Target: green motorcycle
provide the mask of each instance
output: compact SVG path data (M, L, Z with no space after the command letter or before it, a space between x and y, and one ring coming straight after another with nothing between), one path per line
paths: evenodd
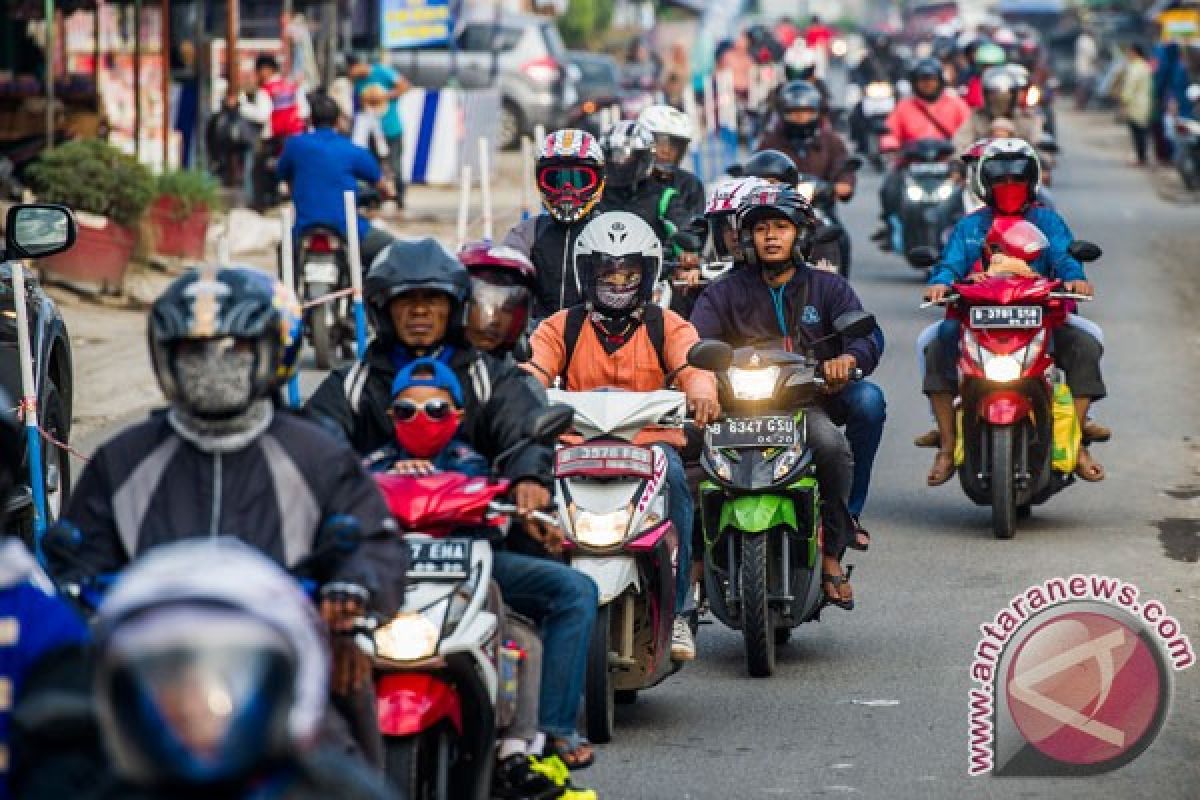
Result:
M793 627L818 618L824 599L821 583L821 500L813 458L805 437L805 409L817 403L824 383L816 358L782 350L746 347L735 350L723 342L708 340L697 343L689 354L690 365L716 373L724 417L706 428L701 463L705 476L700 485L700 516L704 537L705 594L712 613L726 625L743 633L749 674L760 678L774 673L777 646L787 641ZM835 337L856 338L870 335L876 327L874 315L858 311L846 313L834 321Z

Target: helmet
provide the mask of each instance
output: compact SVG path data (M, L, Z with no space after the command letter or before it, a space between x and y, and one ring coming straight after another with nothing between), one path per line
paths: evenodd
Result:
M604 155L596 138L589 133L575 128L552 132L541 142L536 164L537 185L547 212L558 221L565 223L575 222L588 214L600 200L604 187Z
M992 42L986 42L979 45L975 52L975 62L978 67L983 68L1002 65L1007 61L1007 56L1003 48Z
M532 313L533 298L537 287L536 270L528 258L522 253L510 247L482 242L468 243L457 255L471 276L471 294L468 306L467 331L472 343L481 349L490 352L498 349L511 350L526 329Z
M748 193L737 214L737 226L743 259L753 267L760 264L753 237L753 226L762 219L782 218L791 222L797 229L793 258L794 263L803 263L810 255L818 222L811 206L804 197L789 186L771 186L760 187Z
M267 763L307 750L315 741L327 704L329 665L321 620L295 580L272 561L239 540L224 538L187 540L154 548L123 571L94 618L96 664L93 694L103 741L117 773L136 784L202 784L236 780Z
M815 76L817 65L817 55L815 51L807 46L803 38L798 38L787 50L784 57L785 74L788 80L811 80Z
M989 143L980 157L976 170L976 193L992 208L1002 214L1023 214L1036 199L1036 191L1041 179L1040 163L1035 150L1030 144L1021 139L1009 138L995 140Z
M419 240L397 240L382 251L376 258L364 279L363 289L369 315L377 335L386 346L394 345L398 340L390 309L391 301L402 294L418 290L431 290L444 293L451 298L450 325L446 337L454 342L461 339L465 303L470 291L470 280L466 268L436 239L427 237Z
M767 149L755 153L742 167L743 176L760 178L770 183L780 183L795 187L799 179L799 172L795 163L789 156L779 150Z
M654 138L657 144L666 144L678 150L680 159L686 151L693 137L693 126L691 118L683 112L669 105L661 104L650 106L643 110L637 120ZM669 166L676 166L673 162ZM660 158L660 163L665 160Z
M989 68L982 73L981 82L985 109L991 117L1011 116L1016 109L1018 85L1015 75L1010 68L1003 66Z
M707 201L704 214L708 222L709 232L714 250L721 259L728 259L740 255L736 241L736 213L750 192L755 189L771 185L766 181L757 177L741 177L727 179L716 185L711 192ZM726 242L726 231L732 232L734 243Z
M811 139L815 135L820 124L819 114L823 108L823 99L819 90L810 82L798 80L792 80L780 87L777 98L777 107L787 134L789 138L803 140ZM798 111L810 111L814 113L811 120L801 123L789 122L787 114Z
M1018 44L1018 40L1016 35L1010 28L1000 28L993 33L992 38L993 43L1003 49L1007 54L1015 52Z
M886 53L890 48L892 43L890 34L881 30L868 31L864 38L866 43L867 49L873 53L880 54Z
M233 419L284 384L296 371L303 330L302 310L292 289L257 268L208 265L188 271L168 285L151 307L148 322L148 338L153 370L167 401L194 417L214 420Z
M909 80L915 93L922 99L929 101L935 100L943 91L945 83L943 68L940 62L933 58L921 58L911 68L909 72ZM931 78L936 79L938 83L936 91L928 94L921 93L918 89L918 83L922 80Z
M651 227L638 216L627 212L608 212L598 216L587 224L575 243L575 270L577 278L593 308L605 315L624 316L645 305L650 300L662 266L662 245ZM605 274L618 267L636 263L641 269L640 282L627 293L614 293L599 285Z
M654 162L654 139L648 129L639 123L631 121L620 121L600 139L605 158L605 170L608 184L614 187L630 187L635 186L650 175Z

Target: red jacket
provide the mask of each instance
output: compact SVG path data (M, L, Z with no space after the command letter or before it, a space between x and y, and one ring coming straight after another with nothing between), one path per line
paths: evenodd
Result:
M944 90L935 102L929 103L915 96L907 97L899 101L887 120L889 132L881 138L881 150L897 150L912 142L922 139L952 139L956 131L969 119L971 111L965 102L953 90Z
M294 83L279 75L261 86L271 99L272 109L270 117L270 129L273 137L286 137L302 133L306 130L306 123L301 114L298 98L300 88Z

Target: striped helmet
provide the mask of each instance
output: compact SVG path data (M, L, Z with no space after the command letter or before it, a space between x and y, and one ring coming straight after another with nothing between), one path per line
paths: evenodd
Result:
M600 200L604 187L604 155L599 143L591 133L577 129L565 129L549 133L540 145L536 165L537 185L547 212L558 221L565 223L575 222L588 214Z

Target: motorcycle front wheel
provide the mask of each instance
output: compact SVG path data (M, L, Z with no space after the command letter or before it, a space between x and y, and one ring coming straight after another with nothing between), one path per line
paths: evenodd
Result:
M739 584L741 595L742 631L745 645L748 671L752 677L770 677L775 670L776 658L775 627L769 601L770 586L769 582L770 540L766 533L742 534L742 557L740 567Z
M1017 510L1015 490L1014 461L1014 428L1010 426L996 426L990 432L992 529L996 539L1011 539L1015 533Z
M334 332L336 323L332 318L333 314L330 303L323 303L310 308L309 315L310 338L317 367L322 370L329 370L333 363L336 344ZM323 297L331 291L332 287L327 284L308 284L306 295L309 300Z
M611 644L611 612L613 603L601 607L597 613L588 650L585 684L585 709L587 737L591 742L603 744L611 741L615 725L615 690L609 663Z
M390 782L400 790L403 797L413 800L449 800L451 750L448 730L442 725L413 736L385 738L385 773Z

